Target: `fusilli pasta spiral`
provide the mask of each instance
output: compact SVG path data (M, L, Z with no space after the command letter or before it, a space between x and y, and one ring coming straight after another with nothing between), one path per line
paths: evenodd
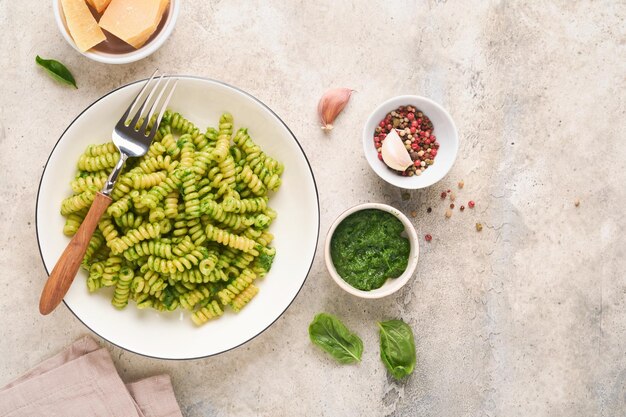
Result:
M270 245L274 237L268 230L277 213L268 206L269 194L280 186L283 165L263 152L251 138L246 129L239 129L233 139L234 123L232 115L225 113L220 117L217 129L210 127L203 133L191 122L178 113L167 110L146 155L130 162L118 179L111 195L113 201L100 221L89 243L82 265L88 271L87 288L92 292L104 287L113 287L112 306L123 310L132 300L138 308L153 308L160 311L170 311L180 307L190 311L193 323L200 325L223 314L225 305L238 312L259 292L253 282L270 270L276 252ZM103 187L111 169L119 159L119 153L112 141L103 144L89 146L77 161L78 174L70 183L74 194L61 202L61 214L67 217L63 231L68 237L76 233L98 190ZM154 118L148 125L153 128Z

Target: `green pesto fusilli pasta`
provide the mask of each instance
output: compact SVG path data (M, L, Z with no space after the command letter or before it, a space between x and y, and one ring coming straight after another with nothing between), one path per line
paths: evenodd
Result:
M245 128L235 129L233 115L224 112L216 127L209 127L202 133L196 125L178 113L167 110L146 155L130 161L119 177L111 195L113 201L100 221L97 229L89 243L82 265L88 271L87 286L91 293L110 286L113 293L111 304L119 310L133 302L138 309L151 308L161 311L170 311L180 308L190 311L193 324L200 325L224 315L225 308L238 313L258 292L257 281L268 273L277 252L270 245L274 237L268 230L277 215L269 206L269 196L280 187L284 165L268 155L254 142ZM60 212L67 218L62 232L70 237L76 233L96 195L119 158L119 152L112 142L88 146L77 162L78 173L70 184L73 194L61 202Z

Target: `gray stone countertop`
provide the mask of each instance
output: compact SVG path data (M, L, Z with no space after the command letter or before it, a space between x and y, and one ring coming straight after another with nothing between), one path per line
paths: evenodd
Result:
M0 290L0 386L89 332L64 306L47 318L39 316L36 305L45 275L36 241L34 217L37 188L46 159L64 128L92 101L114 88L149 74L156 65L167 72L211 77L233 84L261 99L279 114L299 139L313 167L319 189L321 209L321 243L332 220L348 206L371 201L390 203L410 215L420 235L433 234L432 243L421 242L422 251L416 276L399 294L377 301L360 300L340 291L327 274L320 245L311 273L296 301L272 327L243 347L200 361L160 361L131 354L98 339L111 353L123 379L129 381L163 372L170 374L183 414L191 416L618 416L626 415L626 249L624 209L626 202L626 102L626 3L618 1L328 1L184 1L175 33L157 53L135 64L112 66L89 61L67 45L55 26L50 2L20 2L0 1L2 72L0 79L0 160L4 201L0 208ZM405 194L374 176L361 154L361 127L374 106L397 94L421 94L441 103L455 119L460 135L459 157L448 176L431 188ZM335 313L363 338L366 348L361 364L341 367L309 342L306 326L320 310ZM378 357L378 336L374 321L401 316L415 330L418 362L414 374L400 383L389 377ZM316 102L327 88L345 86L358 90L329 137L319 131ZM33 63L36 54L62 61L76 74L78 91L53 82ZM445 219L440 193L463 179L466 187L457 191L457 201L476 200L476 207ZM476 221L485 226L479 234L475 229Z

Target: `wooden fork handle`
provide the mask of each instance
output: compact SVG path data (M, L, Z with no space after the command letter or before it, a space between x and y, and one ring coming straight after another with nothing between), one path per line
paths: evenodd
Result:
M90 240L96 228L101 217L112 201L110 197L98 192L91 206L89 211L78 230L60 257L52 271L44 287L40 299L39 308L41 315L46 315L52 312L60 303L69 289L76 275L87 249Z

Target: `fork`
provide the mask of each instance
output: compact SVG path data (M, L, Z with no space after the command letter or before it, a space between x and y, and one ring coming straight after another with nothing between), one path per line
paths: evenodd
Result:
M112 140L120 153L120 157L101 191L96 194L90 209L78 230L71 240L54 267L44 287L40 298L39 309L41 314L46 315L52 312L60 303L74 280L91 238L102 216L112 201L110 195L127 159L131 157L138 157L143 155L148 151L178 81L168 77L163 87L159 88L164 75L157 78L153 86L141 104L139 111L133 113L137 105L141 100L148 87L158 73L155 71L117 123L112 133ZM148 125L158 110L158 115L148 131ZM164 96L172 80L173 81L168 93ZM149 107L149 111L144 116L144 111Z

